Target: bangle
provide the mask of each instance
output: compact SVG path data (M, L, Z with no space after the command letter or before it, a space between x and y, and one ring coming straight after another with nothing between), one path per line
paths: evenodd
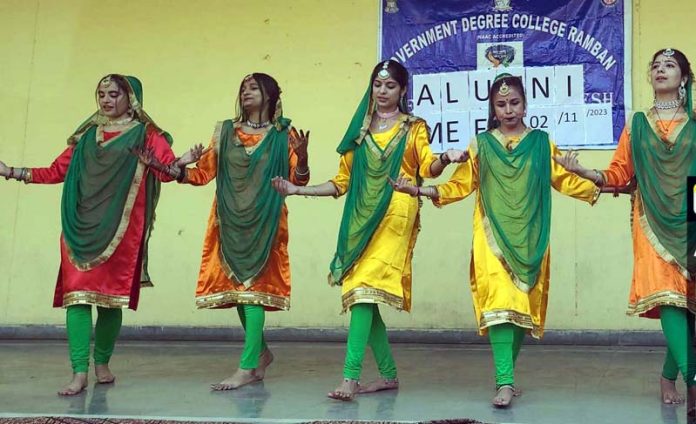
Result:
M10 180L8 179L13 178L14 168L15 167L10 167L10 171L9 171L8 175L5 176L5 180Z
M185 166L181 166L177 169L179 169L179 173L175 178L177 182L182 183L184 180L186 176L186 168Z
M593 170L595 173L595 178L593 182L598 186L602 183L604 179L602 173L600 173L597 169L593 169Z
M305 172L300 172L298 171L299 167L295 167L294 173L299 177L303 177L309 175L310 171L309 167L307 167Z

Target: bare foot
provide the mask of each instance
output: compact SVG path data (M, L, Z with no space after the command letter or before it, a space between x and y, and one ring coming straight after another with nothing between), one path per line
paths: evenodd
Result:
M266 368L274 361L274 356L271 351L267 348L260 356L259 366L255 369L254 374L258 380L263 380L265 376Z
M500 408L505 408L509 406L512 400L515 395L515 390L513 386L509 385L503 385L498 389L495 397L494 397L492 402L493 406Z
M253 382L258 381L254 374L254 370L248 370L238 369L233 376L223 380L219 383L211 385L211 389L215 391L233 390Z
M364 386L360 385L358 390L358 394L372 393L375 392L387 390L397 390L399 387L399 382L397 378L391 379L379 378L379 379L368 384Z
M348 379L344 378L341 384L333 391L328 393L327 396L330 398L343 401L352 401L355 395L359 390L359 385L357 380Z
M676 390L676 386L675 381L669 380L661 376L660 379L660 384L662 399L663 404L680 404L684 402L684 397Z
M88 383L88 378L86 372L81 372L79 373L74 373L72 381L58 391L58 394L62 396L71 396L76 395L80 393L87 387Z
M95 364L95 372L97 379L98 384L109 384L115 382L115 377L110 370L108 364Z

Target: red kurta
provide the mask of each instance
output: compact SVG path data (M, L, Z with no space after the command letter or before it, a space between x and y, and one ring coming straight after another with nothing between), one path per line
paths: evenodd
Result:
M54 307L65 307L78 304L90 304L111 308L129 308L135 310L138 306L142 260L143 238L145 234L146 190L145 179L150 171L148 167L143 172L138 192L129 219L127 228L115 251L107 261L87 271L80 270L71 263L62 234L60 240L61 262L54 297ZM45 184L62 183L67 173L75 146L70 146L47 168L31 168L28 183ZM152 149L155 155L162 163L169 164L175 160L175 156L164 136L148 128L146 139L146 147ZM120 134L120 132L104 132L104 141L107 142ZM169 176L156 172L152 173L161 181L172 181Z

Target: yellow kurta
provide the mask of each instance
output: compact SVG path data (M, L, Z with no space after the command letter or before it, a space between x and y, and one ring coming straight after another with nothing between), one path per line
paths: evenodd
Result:
M384 217L362 254L342 281L342 306L344 312L357 303L381 303L390 305L400 310L411 311L411 259L419 227L419 200L404 193L394 192ZM417 172L420 177L431 178L430 166L436 159L430 148L427 128L424 121L418 120L411 125L408 133L400 173L415 184ZM348 188L352 168L353 152L351 151L341 157L338 173L331 181L336 187L339 196L345 194ZM372 135L373 140L383 149L399 131L399 122L388 131Z
M506 323L511 323L530 330L533 337L541 338L544 330L549 286L550 248L545 252L536 284L527 294L515 285L509 272L493 251L487 239L484 218L485 214L480 196L477 192L473 223L473 242L470 266L470 281L474 307L480 335L485 335L489 326ZM465 198L479 187L479 166L476 139L472 139L469 149L470 159L466 162L459 165L448 182L437 186L439 199L435 201L435 205L445 205ZM569 172L550 157L551 171L551 184L554 189L568 196L594 204L599 196L600 191L594 183ZM500 143L510 149L514 149L529 131L525 132L522 136L507 138L495 129L493 134ZM557 147L551 142L551 156L562 156Z

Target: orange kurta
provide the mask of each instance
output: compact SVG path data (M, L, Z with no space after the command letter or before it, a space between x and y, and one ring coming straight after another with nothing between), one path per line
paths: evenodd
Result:
M677 265L669 262L662 257L651 241L651 231L643 213L639 186L632 198L632 233L634 256L633 272L627 315L638 315L649 318L659 318L659 306L666 305L689 308L692 312L696 312L695 300L687 298L687 278L681 271ZM634 176L635 172L632 160L630 124L622 132L619 143L608 169L604 171L605 183L612 186L626 186ZM673 143L686 122L686 118L669 121L658 121L651 111L645 114L652 128L659 135L658 128L664 128L666 132L666 143Z
M287 206L283 205L277 234L265 268L252 285L248 288L234 278L229 278L224 271L220 257L221 249L217 216L217 203L214 198L209 218L203 246L202 259L196 290L196 304L198 308L227 308L242 304L253 304L262 305L268 310L288 310L290 306L290 294L291 290L288 245L288 213ZM193 185L205 185L217 176L218 157L217 152L221 126L219 123L211 142L211 149L201 157L195 168L187 169L186 182ZM246 148L252 148L260 143L263 138L263 134L247 134L237 127L236 131L239 139ZM295 173L298 159L289 142L289 180L296 185L306 185L308 181L299 181ZM296 131L291 129L289 138L297 137Z

